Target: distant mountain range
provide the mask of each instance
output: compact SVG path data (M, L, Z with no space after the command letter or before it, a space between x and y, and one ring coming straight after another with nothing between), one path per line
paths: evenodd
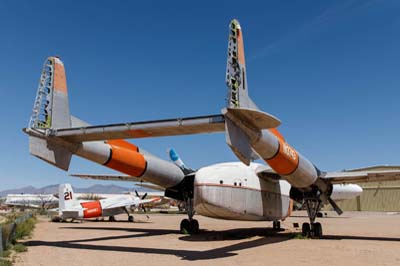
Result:
M140 193L146 191L155 191L150 189L141 187L134 186L129 188L115 185L103 185L98 184L85 188L73 187L75 193L84 193L107 194L120 194L135 190ZM0 191L0 197L4 197L8 194L58 194L58 184L54 184L56 185L51 185L40 188L36 188L32 186L28 186L17 189L12 189Z

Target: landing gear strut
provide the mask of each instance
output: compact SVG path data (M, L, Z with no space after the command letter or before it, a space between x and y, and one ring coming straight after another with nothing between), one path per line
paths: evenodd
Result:
M134 222L134 217L131 215L130 214L127 208L125 206L124 210L125 212L128 216L128 222Z
M193 219L193 217L195 213L193 206L193 198L189 198L189 197L185 200L186 204L186 208L188 216L188 219L184 219L181 221L180 228L180 232L184 234L195 234L199 232L199 224L197 220L195 219Z
M320 199L312 198L307 198L309 199L305 199L305 203L307 210L308 216L310 220L310 223L303 223L302 226L302 236L305 236L315 238L322 238L323 234L322 231L322 227L320 223L315 221L316 218L321 206L321 201Z

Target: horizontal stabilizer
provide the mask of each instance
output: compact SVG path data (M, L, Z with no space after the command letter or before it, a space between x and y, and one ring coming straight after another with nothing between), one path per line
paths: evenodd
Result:
M239 108L223 108L222 113L228 118L237 123L239 122L252 129L259 129L257 130L274 128L278 127L281 123L279 119L270 114L257 110L253 109Z
M160 120L141 122L125 123L94 126L87 126L52 130L49 132L49 136L61 138L69 142L73 142L77 143L87 141L91 141L117 139L142 138L153 137L172 136L194 134L220 132L224 132L224 117L221 115L212 115L210 116L206 116Z

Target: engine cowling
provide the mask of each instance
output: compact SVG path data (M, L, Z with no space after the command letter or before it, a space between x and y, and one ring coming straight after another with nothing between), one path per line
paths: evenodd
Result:
M362 194L363 190L359 185L355 184L335 184L332 189L331 198L336 201L344 200L348 199L352 199Z
M326 195L326 196L331 198L333 200L337 201L349 199L352 199L360 195L363 191L359 185L355 184L335 184L331 185ZM311 191L304 191L295 187L291 187L290 192L290 198L298 202L302 202L306 197L313 198L319 194L317 186L313 186Z

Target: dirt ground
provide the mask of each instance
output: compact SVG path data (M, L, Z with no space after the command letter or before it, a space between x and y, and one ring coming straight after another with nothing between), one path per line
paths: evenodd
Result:
M275 234L271 229L272 222L254 222L226 221L197 216L202 232L198 235L191 236L178 234L179 224L184 215L151 214L149 219L144 215L135 215L136 222L130 223L124 221L116 222L95 222L91 221L68 223L52 223L45 219L40 219L32 238L26 241L29 251L17 257L15 265L56 265L60 266L91 265L105 266L110 265L218 265L309 265L400 265L400 213L346 213L339 217L329 211L327 217L318 219L323 224L324 239L296 239L298 230L293 227L294 222L302 223L307 220L304 212L295 212L294 216L281 223L285 230ZM116 217L125 220L125 216Z

